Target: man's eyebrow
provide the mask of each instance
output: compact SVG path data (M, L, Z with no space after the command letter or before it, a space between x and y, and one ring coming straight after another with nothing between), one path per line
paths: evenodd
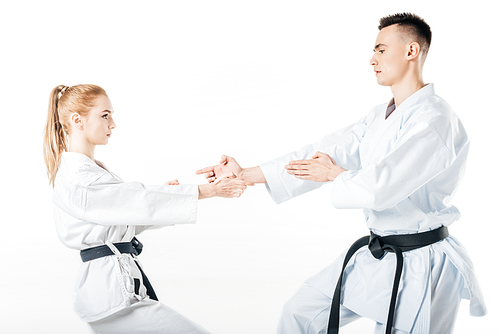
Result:
M378 43L380 44L377 44L373 50L374 52L378 50L379 49L381 48L379 47L386 47L388 46L382 43Z

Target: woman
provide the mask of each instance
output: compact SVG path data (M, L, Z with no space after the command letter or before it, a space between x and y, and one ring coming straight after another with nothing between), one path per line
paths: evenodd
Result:
M231 177L225 177L215 184L193 185L179 185L176 179L166 185L148 186L135 182L125 183L102 163L94 159L95 145L106 145L115 126L112 105L106 93L101 87L93 85L77 85L72 87L60 86L53 89L50 96L48 116L45 130L44 155L50 182L54 189L53 193L56 227L60 240L69 248L80 250L83 263L80 269L75 290L74 309L83 321L87 322L94 333L208 333L203 328L159 302L136 257L143 247L134 236L147 229L182 223L195 223L198 200L215 196L226 197L239 197L250 183Z

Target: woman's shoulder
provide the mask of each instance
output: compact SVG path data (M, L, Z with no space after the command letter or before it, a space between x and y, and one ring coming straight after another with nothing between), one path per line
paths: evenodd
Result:
M58 172L56 178L56 182L59 181L67 185L76 185L87 186L94 182L105 175L106 175L106 171L100 167L91 159L83 154L72 152L64 152L61 157L61 160Z

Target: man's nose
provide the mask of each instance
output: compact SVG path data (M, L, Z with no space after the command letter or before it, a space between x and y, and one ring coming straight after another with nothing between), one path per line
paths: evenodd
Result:
M377 60L376 59L375 55L374 54L370 60L370 65L374 66L378 64Z

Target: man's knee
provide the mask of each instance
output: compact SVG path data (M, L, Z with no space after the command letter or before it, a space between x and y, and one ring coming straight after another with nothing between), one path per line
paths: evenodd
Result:
M301 311L304 307L303 300L302 302L297 300L299 298L293 297L290 299L283 305L282 310L282 315L283 317L292 318L296 319L301 313Z
M286 302L283 307L281 323L288 328L294 328L294 333L325 333L328 320L329 308L329 304L320 305L316 303L308 302L302 298L294 297Z

